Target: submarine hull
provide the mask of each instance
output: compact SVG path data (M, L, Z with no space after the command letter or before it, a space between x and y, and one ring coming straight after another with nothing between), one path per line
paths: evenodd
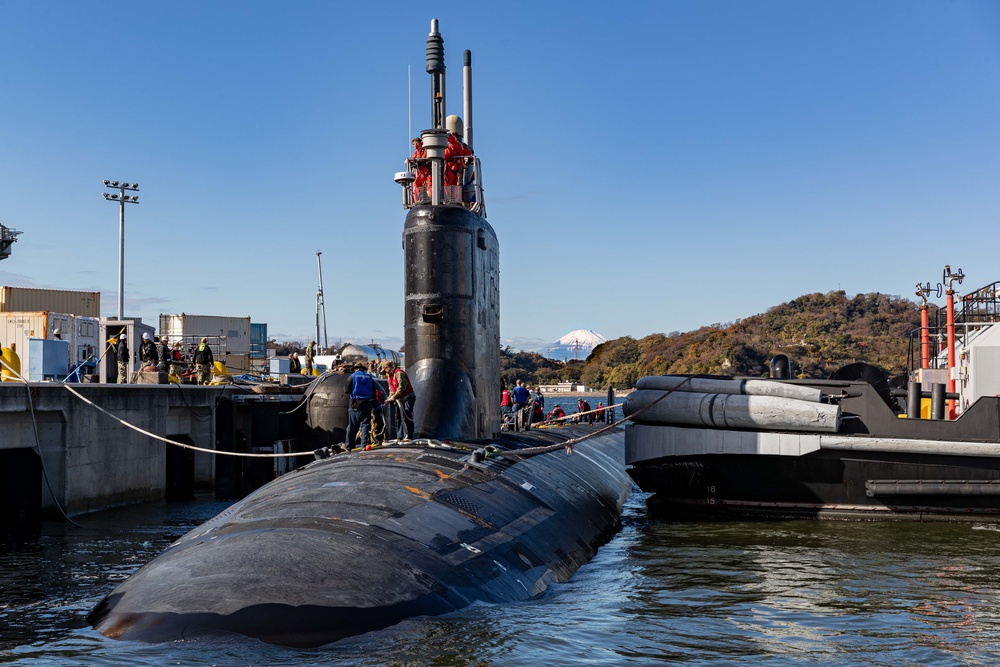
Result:
M288 646L311 647L392 625L408 617L445 614L475 602L497 603L528 599L542 594L550 583L568 580L620 527L620 512L632 485L623 465L623 433L619 427L577 444L570 455L564 449L523 455L518 451L556 443L594 431L580 426L503 435L500 456L479 461L469 453L475 446L421 440L325 458L279 478L186 535L128 579L99 603L86 620L107 636L127 640L164 641L218 634L238 634Z

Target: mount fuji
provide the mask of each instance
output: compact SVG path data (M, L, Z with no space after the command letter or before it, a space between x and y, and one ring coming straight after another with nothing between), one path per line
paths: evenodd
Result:
M579 329L568 333L539 351L544 356L551 359L564 361L573 359L584 360L596 346L607 341L605 337L591 330Z

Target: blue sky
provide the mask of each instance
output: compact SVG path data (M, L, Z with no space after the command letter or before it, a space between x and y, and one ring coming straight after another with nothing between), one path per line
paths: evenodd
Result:
M280 340L310 337L315 329L316 250L322 250L329 339L400 345L403 325L402 208L393 175L408 152L407 67L411 72L413 133L429 124L428 77L424 71L424 47L431 17L440 19L448 66L448 113L460 113L462 51L473 50L476 152L483 161L488 211L501 243L501 335L516 347L540 346L574 329L592 329L609 338L675 331L742 318L813 291L882 292L912 298L916 282L939 282L945 263L966 271L966 291L999 279L996 240L1000 227L1000 2L506 2L502 3L166 2L161 3L0 2L0 222L24 233L0 267L0 284L101 291L104 315L116 314L119 210L102 199L102 179L138 181L141 204L126 208L125 312L155 322L160 313L249 316Z

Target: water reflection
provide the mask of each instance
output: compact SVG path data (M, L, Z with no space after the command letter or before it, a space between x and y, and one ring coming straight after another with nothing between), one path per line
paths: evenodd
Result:
M642 493L629 500L622 532L570 581L553 587L543 598L519 604L474 606L445 617L415 619L315 650L288 649L237 638L152 645L106 640L84 624L83 615L115 584L194 525L227 506L209 502L120 511L81 519L91 531L47 525L37 542L0 548L0 664L86 665L399 665L479 666L712 664L991 665L1000 660L1000 531L968 524L816 522L667 523L648 516Z

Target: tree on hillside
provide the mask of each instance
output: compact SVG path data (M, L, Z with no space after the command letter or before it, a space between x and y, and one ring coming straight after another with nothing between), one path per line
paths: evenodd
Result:
M754 316L725 325L718 324L685 333L655 334L636 340L627 336L597 346L587 360L581 374L582 381L596 388L629 388L641 376L673 373L767 376L772 356L783 353L790 359L794 375L801 377L826 378L837 368L856 361L864 361L880 367L893 375L906 371L908 337L919 325L919 307L907 299L875 293L857 295L849 299L844 291L808 294Z

